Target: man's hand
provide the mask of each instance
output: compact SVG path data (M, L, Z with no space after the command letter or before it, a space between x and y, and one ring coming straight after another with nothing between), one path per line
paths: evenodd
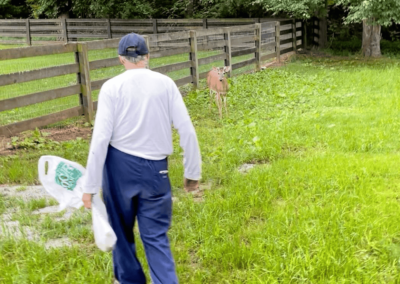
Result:
M184 183L184 188L186 192L191 192L195 191L199 189L199 181L193 180L192 180L185 178Z
M84 202L84 207L88 209L91 209L92 201L92 194L84 193L82 198L83 204Z

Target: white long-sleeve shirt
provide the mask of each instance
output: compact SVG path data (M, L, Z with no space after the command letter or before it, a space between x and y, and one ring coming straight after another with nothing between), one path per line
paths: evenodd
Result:
M148 69L130 69L103 84L100 92L94 130L89 153L86 174L82 184L84 193L97 193L101 187L103 169L109 145L127 154L151 160L160 160L165 158L173 152L172 137L172 125L178 130L180 137L180 145L184 151L184 177L194 180L199 180L201 176L201 157L196 134L182 97L174 81L166 76Z

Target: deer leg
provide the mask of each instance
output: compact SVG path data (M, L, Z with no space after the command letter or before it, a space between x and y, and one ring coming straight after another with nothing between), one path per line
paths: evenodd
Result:
M219 110L219 104L218 97L218 93L215 93L215 102Z
M220 118L222 118L222 103L221 96L218 92L216 95L216 100L219 112Z
M212 105L213 99L212 101L213 97L213 93L211 89L210 90L210 95L209 93L210 100L209 109L211 112Z
M224 105L227 116L228 115L227 100L227 96L225 95L223 99L224 99Z

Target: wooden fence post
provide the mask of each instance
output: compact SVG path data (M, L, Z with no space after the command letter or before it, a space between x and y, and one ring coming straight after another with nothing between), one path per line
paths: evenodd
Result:
M78 43L77 48L78 52L77 53L76 59L79 64L79 71L78 84L79 82L81 87L80 100L81 104L83 108L83 111L87 121L91 123L94 117L93 112L93 108L92 95L91 86L90 71L88 55L88 48L87 43Z
M153 19L153 34L157 34L157 19Z
M109 39L113 38L112 37L111 26L110 19L106 19L107 29L108 40Z
M67 25L66 18L62 18L61 20L62 32L62 37L64 42L66 43L68 42L67 31Z
M305 19L302 23L302 48L305 49L307 48L307 22Z
M190 39L189 37L190 44L190 48L191 50L189 54L189 60L191 60L191 66L190 71L192 78L192 83L194 88L197 88L199 83L199 73L198 56L197 51L198 53L197 44L197 36L196 31L192 30L190 32Z
M280 23L278 20L275 25L276 39L275 38L276 42L276 55L277 61L279 64L280 60Z
M148 49L148 50L150 54L150 46L149 37L147 35L143 35L144 40L145 38L146 45ZM149 64L148 66L146 66L147 69L151 69L150 68Z
M150 44L148 35L143 35L144 40L145 38L146 45L148 49L149 53L150 51Z
M207 19L203 19L203 29L208 29L208 23ZM202 45L203 44L208 44L208 36L205 36L203 39Z
M203 29L207 29L208 28L207 25L207 19L203 19Z
M31 46L31 42L30 27L30 21L28 18L26 21L26 44L29 46Z
M327 27L327 20L326 16L318 19L319 37L319 47L322 48L326 48L328 44L328 39L327 32L328 34Z
M262 34L262 30L261 23L256 23L255 26L255 33L256 37L255 44L256 50L255 54L256 64L256 71L260 71L261 69L261 44L262 40L261 38Z
M79 101L80 106L83 106L83 98L81 88L81 76L79 71L76 75L76 81L79 86L80 86ZM74 54L75 58L75 62L79 64L79 58L78 45L77 43L73 43L76 47L76 52Z
M224 64L227 67L229 67L229 71L227 74L229 78L232 77L232 62L231 57L232 52L231 47L231 37L230 28L223 28L224 32L224 40L226 41L224 49L225 49L226 58Z
M292 30L293 46L293 51L297 53L297 32L296 21L297 20L293 19L292 26Z

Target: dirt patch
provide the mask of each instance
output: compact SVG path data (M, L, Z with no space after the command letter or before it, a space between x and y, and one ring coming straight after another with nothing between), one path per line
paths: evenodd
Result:
M56 205L54 206L50 206L46 207L36 210L32 211L32 214L36 215L37 214L43 214L54 213L58 213L58 208L60 207Z
M19 221L8 221L3 223L0 227L0 237L16 239L24 239L30 241L34 241L38 243L41 243L40 234L36 230L29 226L20 226ZM69 238L65 237L63 238L51 239L44 243L45 248L47 249L63 247L70 247L74 245L78 245L77 243L72 241Z
M238 171L243 174L245 174L249 172L252 169L257 166L262 166L262 165L266 166L270 166L270 161L266 160L255 160L255 159L250 161L246 163L245 163L238 167Z
M50 206L46 207L33 211L32 212L33 215L39 215L43 216L46 214L55 214L60 212L59 210L59 206L57 205L53 206ZM65 221L71 218L73 214L76 209L74 208L68 207L64 210L65 212L62 217L57 217L53 220L56 220L57 222L61 221Z
M77 243L72 241L67 237L48 240L45 244L41 240L41 235L39 231L33 227L29 226L22 226L18 220L13 220L12 216L19 210L16 208L7 208L9 209L0 216L0 237L16 239L24 239L29 241L33 241L38 243L42 242L46 249L62 247L70 247L74 245L78 245ZM27 186L25 190L20 190L21 186L0 186L0 194L6 197L15 197L20 198L26 201L34 199L46 198L53 199L45 190L42 186ZM77 209L71 208L65 208L63 216L55 215L59 213L59 205L49 206L30 212L33 215L39 215L43 217L49 214L53 216L55 221L59 222L69 220ZM88 214L85 211L84 214Z
M40 237L38 233L31 227L27 226L22 226L21 228L19 221L8 221L3 223L0 227L0 237L7 237L15 239L21 239L23 238L30 241L39 241Z
M201 183L198 189L193 191L187 192L193 196L194 203L195 202L203 202L204 200L205 191L210 190L212 186L212 182L209 182L205 183Z
M45 198L49 200L54 199L44 188L43 186L27 186L25 191L19 191L20 186L0 186L0 194L6 197L17 197L21 198L26 201L33 199L38 199ZM37 215L52 214L59 213L59 208L58 204L53 206L49 206L36 210L32 211L32 215ZM60 221L64 221L69 219L72 215L76 209L68 207L63 211L65 211L64 215L55 219L55 220ZM12 210L8 210L4 215L0 215L0 220L6 221L10 220L13 212Z
M91 137L92 133L92 129L89 127L79 127L71 126L73 127L69 127L60 129L46 129L41 131L44 132L49 133L48 138L58 142L62 141L75 140L75 139L81 137L79 138L87 139Z
M62 238L48 240L45 244L45 248L47 249L63 247L71 247L72 245L76 245L76 243L75 243L68 238L66 237Z
M320 50L316 48L313 48L309 49L303 49L298 51L298 54L301 55L306 55L310 57L319 57L328 58L332 58L332 55L327 54L327 53L322 50Z
M261 67L262 71L263 70L270 68L282 67L286 65L284 64L286 63L282 62L272 61L274 62L270 62L262 66Z
M28 200L35 199L45 198L50 199L54 199L47 192L44 188L43 186L28 186L27 185L26 190L22 191L16 190L22 187L20 186L6 186L2 185L4 186L0 186L0 194L6 197L19 197L26 201Z
M48 139L59 142L71 140L74 140L78 138L86 139L90 139L92 132L92 127L86 127L68 126L61 128L52 128L44 129L40 130L42 136ZM7 137L1 136L0 139L0 155L11 155L15 154L18 150L13 148L11 145L11 137ZM30 132L24 132L14 136L19 137L21 141L25 138L30 136Z
M204 202L204 189L200 189L202 188L199 189L194 191L192 191L189 193L193 195L193 201L198 203L203 202Z
M239 172L242 173L246 173L250 171L250 170L256 166L255 164L251 164L245 163L246 164L242 164L238 169Z
M8 211L7 212L2 214L1 216L0 214L0 221L5 222L11 221L12 219L12 214L14 214L10 211L12 210Z
M278 62L276 58L271 61L261 65L261 70L263 70L271 68L283 67L288 62L290 62L291 58L292 58L297 55L296 54L295 52L290 52L280 56L280 62Z

